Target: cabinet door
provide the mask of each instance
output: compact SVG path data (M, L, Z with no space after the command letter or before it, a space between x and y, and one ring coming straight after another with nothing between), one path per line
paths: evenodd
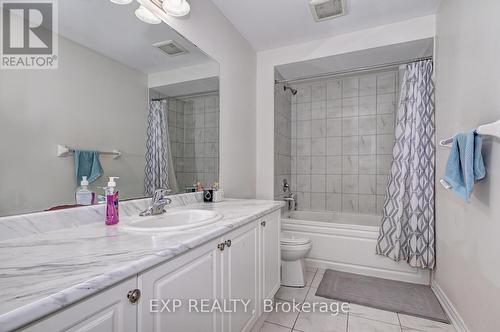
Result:
M78 303L22 330L28 332L50 331L97 332L135 332L137 324L137 306L131 303L127 298L127 293L137 287L136 282L136 278L134 277L98 294L93 296L88 299Z
M198 313L194 309L189 313L189 299L219 299L221 291L220 266L221 253L217 248L218 241L212 241L177 258L170 262L165 263L139 275L138 285L142 292L142 300L139 306L138 328L139 332L176 332L180 331L187 332L212 331L219 332L221 327L221 314L216 312L210 313ZM172 300L181 300L181 305L174 313ZM162 306L169 300L171 301L168 306L168 310Z
M224 331L233 332L249 330L253 325L257 317L257 310L259 298L258 293L259 272L258 265L258 229L254 221L249 224L228 234L224 239L225 241L230 240L232 244L223 251L223 270L224 290L223 297L226 301L231 300L240 300L249 301L246 307L240 302L231 302L237 303L235 312L227 313L224 314Z
M261 295L263 299L272 299L279 288L280 284L281 253L280 248L280 210L261 218L260 229L260 236L262 274L262 291Z

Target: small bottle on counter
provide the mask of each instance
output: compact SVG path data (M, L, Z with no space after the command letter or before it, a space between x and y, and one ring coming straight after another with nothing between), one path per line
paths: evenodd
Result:
M105 221L106 225L116 225L119 221L119 211L118 207L119 197L119 193L116 189L116 184L115 179L119 179L119 177L110 177L106 189L105 187L106 205L106 217Z
M77 191L75 195L77 205L85 205L85 206L94 204L95 198L95 193L91 191L88 189L89 183L87 179L87 176L82 176L81 186Z
M199 181L195 184L196 192L203 192L204 190L203 183L200 181Z

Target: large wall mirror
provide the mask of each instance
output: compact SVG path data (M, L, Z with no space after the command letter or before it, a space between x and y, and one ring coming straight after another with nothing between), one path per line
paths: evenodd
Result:
M134 15L137 5L119 6L110 1L94 0L58 1L58 68L34 70L0 70L0 216L80 206L75 197L84 175L90 180L89 189L96 194L92 202L97 205L110 176L116 176L121 200L149 196L155 189L166 188L175 193L192 191L195 183L200 182L205 186L212 186L219 179L219 64L166 24L146 24Z

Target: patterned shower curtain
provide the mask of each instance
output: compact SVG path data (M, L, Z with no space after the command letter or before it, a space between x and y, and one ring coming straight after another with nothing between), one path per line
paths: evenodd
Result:
M396 261L404 260L412 267L433 269L435 264L435 244L434 227L435 223L434 208L434 199L435 135L433 94L434 88L432 77L433 67L432 60L426 60L406 65L399 104L392 164L386 194L380 231L376 249L377 254L386 256Z
M169 188L168 177L169 162L168 159L168 126L165 106L165 102L159 101L150 101L149 108L147 133L146 142L146 147L145 186L145 194L150 197L156 189L165 188Z

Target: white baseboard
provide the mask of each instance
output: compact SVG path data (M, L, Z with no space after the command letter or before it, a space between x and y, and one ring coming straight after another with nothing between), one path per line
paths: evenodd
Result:
M460 315L449 299L439 285L433 279L431 282L431 288L435 294L452 323L455 328L458 332L470 332L461 316Z

